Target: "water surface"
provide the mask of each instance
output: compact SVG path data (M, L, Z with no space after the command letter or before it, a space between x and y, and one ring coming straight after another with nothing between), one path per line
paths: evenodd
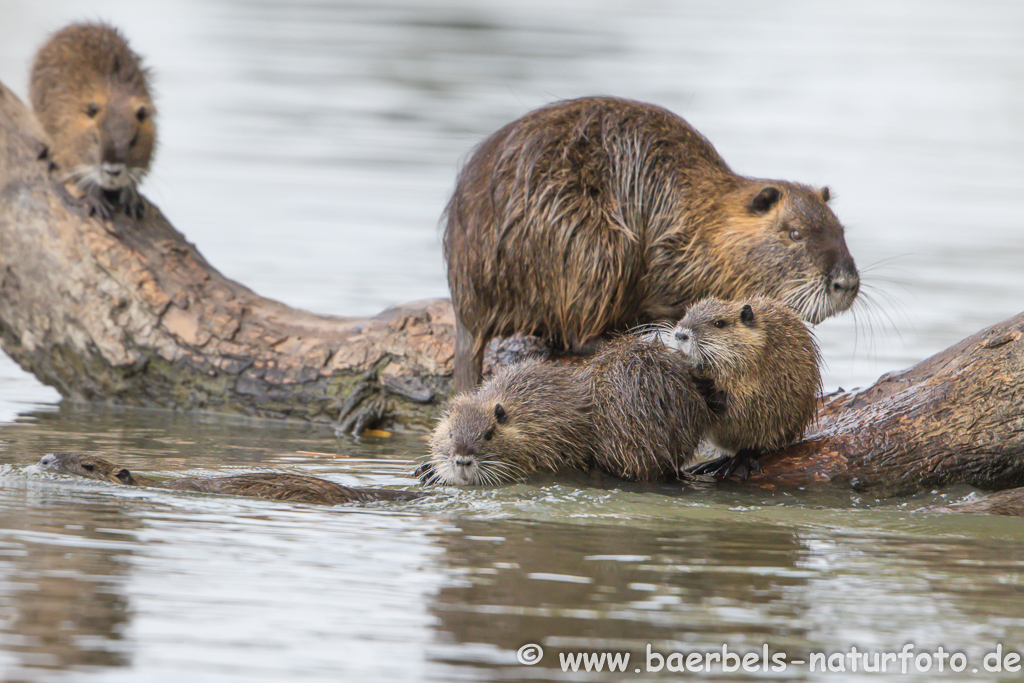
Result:
M23 95L32 53L48 32L74 19L103 17L120 25L155 73L161 129L159 155L143 190L216 267L264 295L324 314L367 315L399 302L447 294L437 224L461 160L484 135L536 106L565 97L605 92L660 103L691 120L740 174L828 184L873 304L818 326L830 388L868 385L882 372L905 367L1021 310L1024 200L1024 4L914 0L731 2L328 2L0 0L0 79ZM409 474L425 443L415 435L357 442L324 427L213 416L59 404L57 395L0 355L0 678L13 681L271 681L562 680L559 653L631 652L629 673L575 673L572 680L644 680L667 675L646 670L646 647L663 654L719 649L784 652L793 660L820 651L960 651L970 664L955 680L993 680L981 663L996 648L1024 652L1024 617L1020 615L1024 530L1016 519L925 515L915 509L972 493L964 487L888 501L842 491L683 491L667 486L605 488L569 481L440 492L422 501L331 508L123 487L38 472L30 465L49 450L85 450L159 477L273 469L315 474L349 485L415 487ZM775 680L851 680L854 672L821 674L793 664ZM536 642L546 653L534 667L518 663L518 648ZM719 672L719 681L756 676ZM904 680L892 670L871 680Z

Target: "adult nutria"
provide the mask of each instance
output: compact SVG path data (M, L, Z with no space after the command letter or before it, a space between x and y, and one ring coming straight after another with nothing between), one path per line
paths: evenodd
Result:
M492 377L474 390L456 395L448 404L431 436L429 460L415 472L425 483L447 485L492 485L517 480L539 472L556 472L569 469L589 470L592 458L590 447L593 438L589 412L588 386L577 377L573 368L567 365L530 359L501 369Z
M315 477L281 472L259 472L217 477L188 477L166 480L159 480L131 473L128 469L98 457L74 453L52 453L44 456L38 463L43 469L125 485L253 497L304 503L330 505L353 502L369 502L379 500L409 500L421 497L419 493L382 489L353 488Z
M663 342L677 350L700 382L715 416L707 436L712 444L730 455L690 470L699 474L713 473L723 479L736 472L745 479L750 466L757 467L756 457L763 452L777 450L798 440L816 415L817 398L821 391L820 354L812 333L790 308L767 297L756 296L743 300L704 299L689 307L685 315L671 331L663 335Z
M675 478L693 459L696 448L711 425L712 415L689 369L680 359L678 354L657 340L645 341L635 336L626 335L611 341L580 366L579 375L588 384L592 405L591 411L596 434L593 444L595 465L607 473L622 479L644 481Z
M155 110L148 82L148 72L115 27L100 23L71 24L54 34L37 52L32 69L29 94L32 105L51 143L51 160L58 167L62 183L71 181L82 194L81 199L90 213L109 220L119 209L136 218L141 217L144 206L136 187L150 167L156 140Z
M859 291L859 275L845 243L844 229L827 205L829 190L783 181L736 176L708 141L679 116L657 106L611 97L589 97L547 105L508 124L482 142L462 169L447 209L444 245L449 284L457 318L454 388L459 392L478 384L484 351L490 338L518 333L541 335L556 348L577 353L598 336L646 322L679 319L685 304L707 296L735 298L764 293L786 302L813 324L850 307Z

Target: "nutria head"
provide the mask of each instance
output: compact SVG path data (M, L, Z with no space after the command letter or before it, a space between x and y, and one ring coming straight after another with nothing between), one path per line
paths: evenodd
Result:
M678 352L697 377L709 381L720 404L716 422L711 431L712 441L724 450L781 448L799 437L813 419L821 387L820 354L812 333L790 308L768 297L756 296L741 300L704 299L690 306L678 324L662 336L663 341Z
M682 303L709 296L731 299L762 295L777 299L796 311L801 318L814 324L850 308L857 296L860 285L859 274L845 242L844 228L827 204L830 198L829 188L816 189L797 183L736 178L727 184L730 188L689 217L696 223L673 228L657 248L651 275L654 292L683 291ZM680 238L674 239L674 231L680 231Z
M60 169L65 180L71 180L90 193L106 193L116 203L120 196L132 193L150 167L156 140L155 109L148 83L148 72L117 30L105 24L73 24L56 33L37 53L31 74L30 97L33 107L51 142L51 158Z
M42 457L38 463L40 467L48 470L126 485L138 485L129 470L98 457L81 454L69 453L51 453Z
M529 360L503 369L475 390L457 395L449 404L430 439L430 460L419 472L425 482L447 485L491 485L518 480L538 471L555 472L564 469L585 467L589 448L586 384L575 379L572 368L534 360Z

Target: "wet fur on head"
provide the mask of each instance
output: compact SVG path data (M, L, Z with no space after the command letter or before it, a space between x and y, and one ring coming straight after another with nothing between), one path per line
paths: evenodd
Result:
M568 469L589 469L589 449L592 437L586 386L574 376L575 370L568 366L534 360L528 360L503 369L475 390L457 395L451 400L430 439L430 458L422 476L426 483L446 485L494 485L523 479L536 472L555 472Z
M134 215L141 211L135 187L149 170L156 142L155 110L148 82L149 73L116 28L102 23L71 24L57 32L37 52L31 74L30 97L34 110L51 142L51 157L62 173L62 180L72 181L85 191L97 208L124 208Z
M129 470L99 457L82 454L70 453L50 453L41 458L39 466L48 470L124 485L137 486L137 482Z
M575 351L599 335L652 321L678 318L685 304L706 296L735 297L763 293L781 297L813 323L850 307L859 286L856 268L846 247L842 226L826 204L829 192L783 181L753 179L735 175L707 140L681 118L660 107L611 97L591 97L557 103L537 110L505 126L483 142L463 168L446 211L444 246L450 288L459 326L456 354L456 388L465 389L477 380L483 351L490 337L519 333L541 335L560 348Z
M756 296L740 300L704 299L692 305L676 326L661 336L666 344L677 350L699 378L711 383L720 403L710 434L711 440L723 450L735 452L744 449L772 451L798 440L814 418L821 387L819 350L812 334L791 309L768 297Z

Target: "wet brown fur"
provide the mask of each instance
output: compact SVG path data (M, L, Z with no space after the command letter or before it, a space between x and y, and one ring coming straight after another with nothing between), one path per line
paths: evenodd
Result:
M588 384L593 403L593 417L597 437L594 443L596 465L609 474L628 480L646 481L675 478L681 469L691 463L696 449L712 421L712 415L689 370L676 353L658 341L648 342L633 336L624 336L613 340L585 362L580 371L581 377Z
M596 468L621 479L644 481L676 478L681 468L689 464L702 437L711 424L711 414L686 365L659 341L647 342L631 335L612 340L580 366L530 360L503 369L476 389L453 398L431 437L429 462L416 473L427 483L450 484L498 484L526 478L533 473Z
M482 142L462 170L446 212L444 247L450 288L457 315L455 387L458 392L478 383L483 353L490 338L520 333L540 335L562 350L578 351L600 335L650 321L678 319L686 303L711 295L729 298L765 293L785 300L814 322L850 307L860 284L838 220L826 204L829 192L790 182L747 178L734 174L708 141L679 116L656 106L610 97L589 97L547 105L507 125Z
M62 180L74 181L80 189L91 212L109 219L118 209L136 217L141 215L143 205L135 187L149 170L156 142L155 108L150 92L148 72L117 30L111 26L99 23L71 24L54 34L37 52L31 73L30 100L38 118L50 140L50 154Z
M721 449L734 452L742 450L775 451L798 440L815 417L818 397L821 391L820 356L814 337L791 309L770 298L756 296L740 300L704 299L692 305L671 333L664 335L665 342L677 348L684 347L679 334L689 335L692 347L683 357L699 379L706 380L713 389L712 404L718 408L709 433L710 440ZM743 306L748 306L753 319L744 323Z
M353 488L315 477L281 472L259 472L219 477L189 477L161 480L131 473L128 469L95 456L71 453L52 453L43 457L39 465L45 469L124 485L252 497L303 503L331 505L354 502L368 502L378 500L407 500L419 497L416 493L383 489L371 489Z
M557 472L570 469L589 470L592 458L590 448L593 436L589 415L589 398L586 385L578 380L571 366L531 359L500 369L494 376L472 391L459 394L450 401L431 436L429 461L416 472L425 482L446 485L498 484L519 480L540 472Z

